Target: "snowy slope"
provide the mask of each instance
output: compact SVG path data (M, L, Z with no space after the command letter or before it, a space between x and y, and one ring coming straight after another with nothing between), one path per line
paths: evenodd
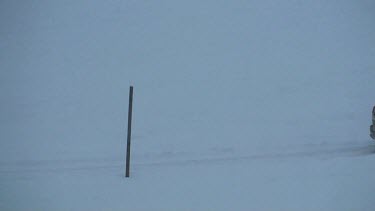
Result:
M70 1L0 2L0 115L0 210L373 210L375 183L372 179L375 145L369 137L370 113L374 102L375 54L374 3L368 0L352 1L234 1L115 1ZM128 85L135 85L132 174L130 179L123 178L126 134Z

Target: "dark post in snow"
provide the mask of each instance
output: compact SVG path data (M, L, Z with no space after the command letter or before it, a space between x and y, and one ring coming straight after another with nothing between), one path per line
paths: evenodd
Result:
M132 112L133 94L133 86L130 86L129 95L129 100L128 117L128 124L127 139L127 143L126 160L126 169L125 176L128 177L129 177L130 173L130 154L131 136L131 128L132 116Z

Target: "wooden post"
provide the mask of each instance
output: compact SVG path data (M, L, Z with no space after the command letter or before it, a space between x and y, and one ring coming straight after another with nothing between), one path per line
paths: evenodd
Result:
M132 114L133 94L133 86L130 86L129 93L129 99L128 116L128 122L127 139L127 143L126 160L126 168L125 177L129 177L130 175L130 155L131 137L131 132Z

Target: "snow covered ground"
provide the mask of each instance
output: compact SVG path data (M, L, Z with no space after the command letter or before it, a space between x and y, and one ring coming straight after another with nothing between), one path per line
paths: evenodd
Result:
M370 0L349 1L317 0L298 1L242 0L224 1L202 0L181 1L167 0L156 1L132 0L91 1L85 0L41 1L0 1L0 8L0 210L349 210L374 210L375 184L375 143L368 135L375 88L375 3ZM130 84L135 88L131 179L124 178L128 90Z

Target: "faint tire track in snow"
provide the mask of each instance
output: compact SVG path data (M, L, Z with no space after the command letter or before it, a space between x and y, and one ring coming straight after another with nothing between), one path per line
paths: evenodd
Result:
M160 165L180 165L197 164L216 163L220 163L228 161L247 161L270 160L300 158L323 158L327 159L341 157L346 157L365 156L375 154L375 144L370 146L350 147L344 147L333 149L324 149L308 151L303 151L272 153L257 154L247 155L243 155L220 157L212 157L191 159L170 161L155 162L147 163L138 163L137 165L145 166Z
M322 146L319 148L308 150L282 151L278 152L253 154L236 154L235 150L231 155L220 156L207 152L207 156L198 156L192 152L191 154L191 158L186 157L186 152L184 152L184 159L175 159L179 156L171 156L172 159L166 159L158 160L159 156L148 156L144 162L135 161L132 165L136 167L149 166L176 166L191 165L214 164L229 162L245 161L254 162L262 160L282 160L300 158L318 158L329 159L343 157L365 156L375 154L375 145L367 145L363 146L353 145L342 145L338 147L330 146ZM116 157L118 158L109 158L77 159L55 160L24 161L10 162L0 162L0 175L28 174L39 173L64 173L86 171L95 171L112 169L120 172L124 167L124 162L122 158ZM155 161L150 161L150 159L156 159Z
M44 160L21 161L9 162L0 162L0 174L31 173L62 173L67 172L93 170L108 169L119 168L122 166L120 162L122 158L103 158L101 159L95 158L91 159L78 159Z

